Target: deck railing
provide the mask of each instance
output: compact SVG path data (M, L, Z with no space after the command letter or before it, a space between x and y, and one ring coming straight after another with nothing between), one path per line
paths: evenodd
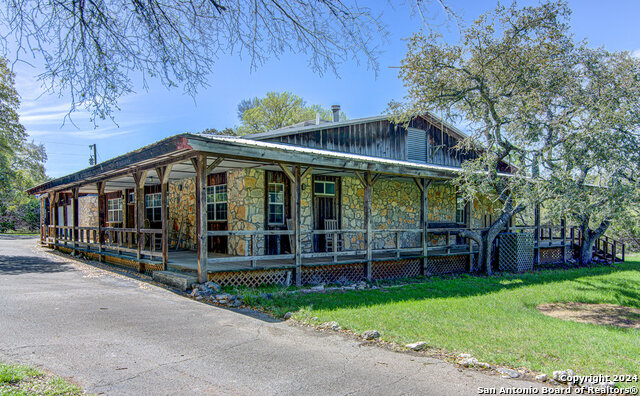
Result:
M470 256L477 253L477 245L473 240L460 236L461 232L467 230L482 232L486 228L428 228L426 238L428 243L425 250L422 245L423 229L413 228L372 230L372 254L389 258L434 256L466 255ZM244 246L244 251L234 252L235 256L215 257L207 257L207 264L217 264L235 262L250 262L252 267L256 267L260 261L291 260L295 259L294 248L295 230L271 230L231 231L208 231L207 236L235 237L243 242L231 244L235 246ZM366 229L304 230L300 231L302 244L301 259L322 259L331 258L333 263L352 262L355 256L362 256L366 254ZM541 230L539 243L535 247L545 248L566 246L567 242L560 236L562 227L548 226ZM274 254L266 254L267 238L275 236L282 238L289 238L292 249L286 252L279 251ZM341 239L342 243L331 243L328 252L313 246L317 236L331 236L333 242ZM535 232L534 226L511 227L510 231L521 232Z
M44 226L41 233L42 243L59 246L101 254L119 256L123 258L138 259L138 235L136 229L130 228L102 227L103 228L80 226L76 227L68 226L51 226ZM161 240L162 230L156 229L140 229L141 246L140 253L141 259L156 260L162 260L162 249ZM74 230L76 235L74 239Z

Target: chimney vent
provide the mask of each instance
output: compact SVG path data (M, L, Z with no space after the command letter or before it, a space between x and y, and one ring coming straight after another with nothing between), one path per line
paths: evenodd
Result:
M319 125L320 123L320 113L316 113L315 125Z
M338 122L340 118L340 105L333 105L332 104L331 109L333 113L333 122Z

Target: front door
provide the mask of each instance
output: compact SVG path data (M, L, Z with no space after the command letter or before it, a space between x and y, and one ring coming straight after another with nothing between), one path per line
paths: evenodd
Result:
M314 229L321 230L325 230L329 220L335 220L337 223L337 228L340 228L340 177L322 176L316 175L313 179L313 197ZM327 252L327 235L314 235L314 252Z
M290 212L291 214L290 205L291 196L289 180L283 172L270 171L266 171L265 206L265 210L267 214L265 217L265 230L285 230L289 229L291 221ZM286 235L267 235L265 238L265 250L267 255L272 255L285 254L291 252L290 236Z

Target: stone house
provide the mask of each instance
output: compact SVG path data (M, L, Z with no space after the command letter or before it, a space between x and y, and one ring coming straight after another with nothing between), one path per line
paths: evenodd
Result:
M406 125L397 125L384 116L338 121L339 106L332 122L318 120L242 138L191 134L177 135L87 169L48 182L29 190L42 198L42 242L54 248L73 251L148 272L168 270L197 273L199 281L212 279L224 284L299 283L330 282L385 278L472 270L477 249L472 242L456 235L462 229L487 227L492 221L494 202L484 196L465 203L449 182L460 170L461 163L474 156L475 152L462 152L455 147L465 136L460 130L431 115L416 117Z

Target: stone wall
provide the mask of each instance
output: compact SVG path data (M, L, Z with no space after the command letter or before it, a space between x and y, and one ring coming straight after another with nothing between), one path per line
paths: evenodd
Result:
M314 226L314 221L312 208L313 204L313 198L312 194L313 190L312 185L312 176L310 174L301 180L302 184L301 199L301 222L302 244L303 252L308 253L313 252L313 238L309 232L313 230Z
M436 223L440 222L445 223L454 223L456 220L456 194L455 187L445 182L432 182L428 195L428 221L431 223Z
M229 170L227 177L228 221L228 226L230 231L237 230L247 231L264 229L265 201L264 203L265 193L264 189L265 183L265 174L264 170L248 169ZM232 255L246 255L250 253L250 238L242 236L230 236L228 239L228 252ZM264 238L260 237L256 239L256 254L264 254Z
M78 197L78 225L81 227L98 227L98 199L97 195L88 195L84 196Z
M398 229L409 229L420 228L420 192L414 181L404 180L382 179L374 185L372 193L372 226L373 230ZM342 177L342 229L364 229L364 201L364 190L358 178L352 177ZM373 238L373 249L395 248L395 233L376 233ZM345 235L345 246L347 250L364 248L364 237L362 233ZM401 247L419 247L420 234L416 233L402 232L400 236Z
M181 248L191 249L195 250L197 246L196 204L195 189L195 177L174 181L168 183L167 197L168 213L168 220L170 248L174 248L177 243L177 236L180 232L181 224L182 226L182 233Z
M477 228L485 227L485 215L493 215L496 209L500 210L500 203L496 203L485 197L479 197L473 201L472 218L472 227L479 227Z

